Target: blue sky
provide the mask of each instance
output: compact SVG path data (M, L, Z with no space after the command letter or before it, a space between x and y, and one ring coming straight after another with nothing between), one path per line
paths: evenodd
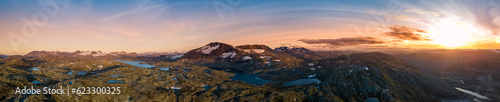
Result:
M0 47L0 53L9 54L24 54L33 50L64 51L89 50L138 52L155 51L161 52L170 51L186 51L203 45L213 41L218 41L234 45L247 44L265 44L272 47L283 46L299 46L317 50L335 50L369 48L375 47L394 48L444 48L448 47L475 48L496 48L499 42L497 31L499 22L497 0L462 1L458 0L422 1L416 0L285 0L169 0L164 1L154 0L145 1L131 0L83 0L75 1L57 0L53 1L57 6L51 5L51 1L24 0L1 0L0 5L0 24ZM425 35L434 41L418 41L405 39L397 35L388 36L386 32L391 32L390 28L396 25L403 26L408 29L413 28L426 31ZM346 45L346 38L364 41L371 37L381 40L385 43L376 43L358 42ZM37 30L36 32L28 31L23 18ZM461 33L453 35L455 26L467 33ZM344 45L337 45L339 41ZM48 7L49 12L43 7ZM303 41L314 41L314 43ZM33 20L34 16L38 20Z

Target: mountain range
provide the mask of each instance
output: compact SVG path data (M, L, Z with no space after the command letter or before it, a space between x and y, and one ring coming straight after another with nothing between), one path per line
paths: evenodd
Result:
M0 59L1 91L0 101L22 101L26 100L33 101L105 100L128 101L365 101L369 100L388 101L435 101L458 100L480 100L487 101L498 100L498 95L488 95L488 99L478 99L473 96L463 93L456 89L457 85L440 74L431 73L419 65L424 63L415 64L414 60L420 61L421 59L408 60L422 56L417 54L403 54L394 56L378 52L363 52L357 53L337 51L314 51L298 47L278 47L272 50L269 46L259 44L234 46L218 42L213 42L184 53L155 53L143 54L120 52L105 53L97 51L58 52L44 51L34 51L22 56L18 55ZM125 87L123 94L111 95L14 95L12 88L27 85L39 87L53 87L60 86L67 87L104 85ZM36 81L41 83L32 83Z
M445 81L455 86L467 89L491 97L499 98L498 91L500 88L500 82L497 80L500 80L500 55L499 50L495 49L490 49L486 50L432 50L416 52L412 53L400 54L395 55L410 64L416 66L426 73L430 73L439 77Z
M7 55L0 54L0 58L4 58L9 56Z

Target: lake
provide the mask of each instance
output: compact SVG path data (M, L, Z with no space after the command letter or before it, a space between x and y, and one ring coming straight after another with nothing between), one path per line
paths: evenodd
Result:
M293 81L287 82L282 86L291 86L304 85L313 83L317 83L318 84L322 82L318 79L316 78L305 78L303 79L298 79Z
M454 88L465 93L472 95L481 99L486 99L490 100L488 97L481 95L478 93L477 93L467 90L456 87Z
M141 61L132 61L118 60L114 60L112 61L116 61L131 65L142 68L150 68L157 67L155 65L151 65L146 63L147 62Z
M234 76L230 77L232 80L244 81L243 82L250 84L258 85L262 85L270 81L262 79L260 79L258 75L248 74L242 72L238 70L231 68L210 68L212 69L224 71L229 72L235 74Z

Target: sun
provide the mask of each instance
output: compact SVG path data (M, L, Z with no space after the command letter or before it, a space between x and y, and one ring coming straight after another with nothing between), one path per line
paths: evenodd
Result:
M430 39L433 39L432 43L441 45L450 48L457 48L461 46L468 45L466 44L475 41L474 36L481 30L479 30L472 25L455 19L444 19L430 27L430 29L428 33Z

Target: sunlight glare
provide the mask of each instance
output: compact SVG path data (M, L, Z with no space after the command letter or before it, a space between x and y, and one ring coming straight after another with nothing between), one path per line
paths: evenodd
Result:
M479 31L479 30L470 24L458 20L452 19L443 19L441 22L437 23L433 26L431 28L429 31L430 37L430 39L433 39L432 43L433 43L445 46L450 48L454 48L466 45L468 43L474 41L474 35L476 35Z

